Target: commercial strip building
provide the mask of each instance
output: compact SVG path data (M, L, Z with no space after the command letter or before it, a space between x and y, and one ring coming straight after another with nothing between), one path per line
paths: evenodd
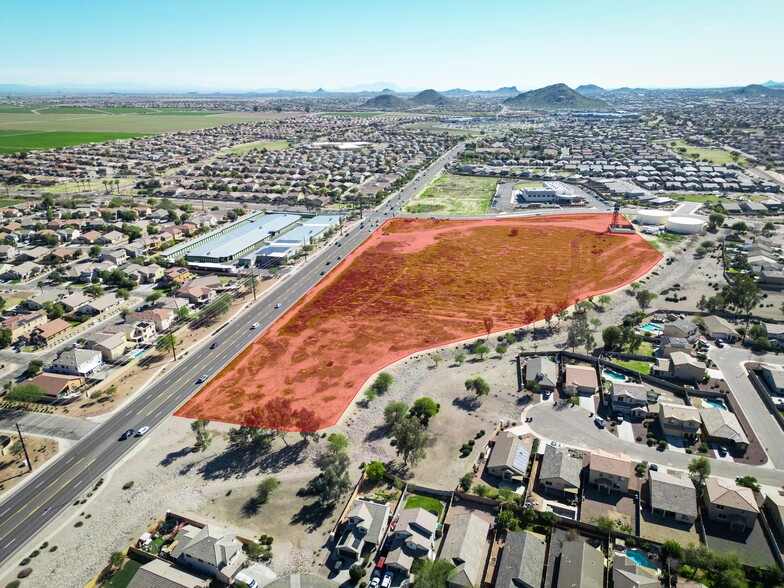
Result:
M342 217L338 215L319 215L304 222L253 253L239 260L239 265L267 268L279 265L300 251L304 246L313 244L321 240L330 229L340 223Z
M286 214L275 214L271 215L259 215L233 230L216 237L188 251L185 256L188 261L212 263L221 263L234 260L252 251L268 240L292 228L300 219L300 215Z
M218 228L196 238L166 250L161 253L163 257L169 260L179 259L195 248L207 242L234 231L252 221L264 216L265 212L261 211L249 215L241 219Z

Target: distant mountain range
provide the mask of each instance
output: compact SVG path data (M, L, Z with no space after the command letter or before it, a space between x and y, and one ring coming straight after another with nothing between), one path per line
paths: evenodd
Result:
M413 107L426 106L444 107L452 104L452 100L446 96L432 89L427 89L407 99L405 99L393 94L381 94L370 99L363 104L362 108L377 110L389 110L393 111L406 110Z
M576 110L589 110L607 108L608 104L602 100L588 98L565 85L561 83L526 92L521 93L516 96L503 101L504 106L520 109L536 109L559 110L565 109Z
M784 99L784 90L776 88L784 88L784 85L765 85L756 84L729 90L726 93L734 96L750 98L765 98Z
M114 83L30 85L10 83L0 83L0 94L8 95L55 94L166 94L183 95L187 94L251 96L258 95L270 95L292 97L301 97L313 95L347 94L375 96L380 94L405 95L414 95L421 92L421 88L402 87L390 82L379 82L335 88L301 89L267 87L250 90L239 88L212 88L193 85L162 85L115 82ZM675 91L679 90L697 92L721 92L757 98L778 97L778 93L766 94L766 90L777 91L784 90L784 83L770 80L763 83L740 87L708 88L669 88L665 89L624 87L609 90L594 84L582 84L572 91L587 99L598 99L611 94L631 91L640 92ZM516 86L509 86L491 90L472 90L456 87L438 93L446 99L472 95L519 97L530 92L520 92ZM576 96L566 100L565 84L556 84L546 88L559 88L567 102L575 102ZM553 100L545 97L545 103L561 103L554 95ZM535 96L531 95L528 100L534 100Z

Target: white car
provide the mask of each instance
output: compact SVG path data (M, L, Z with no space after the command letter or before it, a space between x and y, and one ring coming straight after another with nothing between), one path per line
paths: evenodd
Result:
M389 588L392 582L393 577L393 573L391 571L387 571L384 576L381 584L382 588Z
M143 436L147 432L149 431L149 427L147 426L143 426L137 431L136 435L139 436Z
M260 323L256 322L251 325L250 329L253 330L257 329L260 325Z
M279 309L281 307L281 303L277 303L274 308L277 309Z
M197 380L197 384L201 384L207 381L208 377L207 375L201 375Z

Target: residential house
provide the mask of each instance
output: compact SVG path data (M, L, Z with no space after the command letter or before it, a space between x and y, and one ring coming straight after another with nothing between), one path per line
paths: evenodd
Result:
M18 249L12 245L4 244L0 246L0 261L10 261L16 258L18 254Z
M80 376L53 374L51 373L42 373L24 382L37 385L44 390L44 398L49 401L63 400L69 397L78 396L76 390L84 384L84 378Z
M545 562L546 542L535 535L526 531L520 532L507 532L498 568L497 577L494 588L540 588L542 583L543 567Z
M169 309L156 308L147 310L134 312L125 317L125 323L133 323L138 321L149 322L155 325L155 329L160 333L170 328L175 318L175 312Z
M155 558L146 563L138 569L131 579L128 588L209 588L211 580L185 571L171 565L163 560Z
M728 524L732 530L741 531L754 526L759 510L753 491L748 488L739 486L733 482L720 478L709 477L704 480L704 490L703 494L705 506L710 520L718 521Z
M654 570L637 565L625 555L616 555L613 559L613 588L661 588L661 583Z
M569 493L575 495L579 492L582 467L582 459L576 456L568 449L547 444L544 449L544 453L539 471L539 485L545 493L552 492L563 494Z
M767 337L772 346L776 348L780 348L784 347L784 324L763 323Z
M127 348L127 341L125 335L122 333L114 333L103 337L93 345L93 349L101 352L104 361L114 361L123 356Z
M731 446L737 451L744 454L748 447L748 439L736 415L728 410L710 407L712 408L702 408L699 412L702 423L702 429L704 437L708 442Z
M1 328L10 330L11 334L11 342L14 343L48 321L45 313L30 313L17 315L5 318L0 325Z
M682 337L673 337L662 335L660 339L660 345L659 347L662 357L669 358L673 352L682 352L689 354L692 352L693 348L687 339Z
M498 434L494 442L486 467L489 474L504 479L519 479L525 476L531 455L532 443L522 441L517 435L507 431L503 431Z
M129 343L129 347L142 345L153 342L157 335L155 326L152 322L134 321L135 322L111 325L103 328L104 333L110 334L121 333Z
M59 292L52 290L45 291L23 302L18 305L30 311L42 310L44 303L51 302L55 302L60 298L61 294Z
M644 385L631 382L622 382L614 379L611 383L611 393L610 398L613 411L620 413L627 416L631 416L632 410L643 407L648 403L648 393Z
M418 508L404 509L400 512L391 544L385 562L388 569L408 575L415 558L432 558L432 553L438 520L436 515L420 507Z
M558 578L555 588L604 588L605 559L600 550L592 547L588 543L581 541L567 541L563 543L561 553L559 557Z
M692 343L699 338L699 327L694 323L685 319L678 319L673 321L668 322L663 325L662 334L663 336L679 338L683 338Z
M96 243L100 239L103 234L96 230L90 230L78 236L77 240L82 243L91 245Z
M26 261L18 265L13 266L4 274L8 279L26 281L41 270L42 266L32 261Z
M79 291L74 293L69 296L58 301L67 312L71 313L82 306L91 302L92 298L83 292Z
M669 359L663 358L658 358L657 362L652 371L654 376L673 379L694 384L698 384L703 381L706 371L706 364L683 352L673 351Z
M139 266L134 264L133 270L126 269L126 274L140 284L149 283L154 283L162 279L164 274L164 268L156 264L151 264L147 266Z
M739 335L728 321L721 317L711 315L703 318L706 333L713 339L721 339L730 343L737 341L739 337Z
M110 311L120 306L124 299L117 297L114 293L109 293L101 296L83 305L77 310L77 314L96 316Z
M128 254L125 250L120 248L120 249L107 250L101 253L101 261L109 261L118 266L127 262L128 258Z
M178 266L174 266L164 270L164 281L169 282L177 283L181 284L191 279L193 276L191 272L187 268Z
M765 500L763 505L770 523L777 531L780 537L784 537L784 490L777 490L766 494Z
M571 394L592 395L598 391L598 380L596 370L593 366L577 365L566 365L565 369L564 390L565 394Z
M189 524L181 529L177 535L177 543L171 554L173 560L182 565L225 584L232 584L236 575L242 568L246 560L242 547L242 543L237 539L236 534L226 532L210 525L205 525L202 529Z
M30 334L29 340L34 344L40 346L47 346L57 344L70 336L73 328L70 323L61 318L57 318L42 325L33 330Z
M761 368L762 380L768 385L771 394L784 395L784 368L777 366L763 365Z
M382 544L389 516L389 503L380 504L369 500L356 499L347 517L347 523L337 543L337 549L340 553L359 560L367 549L376 549Z
M186 298L192 304L198 306L205 305L214 300L216 296L216 292L211 288L204 286L192 286L182 285L176 294L176 296Z
M26 250L19 251L17 258L17 261L38 261L42 260L49 254L50 250L48 247L41 246L37 246Z
M690 478L684 476L679 472L670 473L662 471L648 469L649 481L648 485L650 497L649 503L652 513L663 518L690 525L694 523L698 515L697 506L696 490Z
M627 493L629 489L629 483L633 474L632 460L628 456L622 453L612 453L597 449L591 452L589 470L589 483L602 491L609 493L615 491Z
M490 522L470 511L453 516L442 543L439 557L456 566L447 579L447 588L481 586L486 557L487 545L487 536L490 530Z
M191 303L185 298L180 298L173 296L164 296L155 302L155 307L163 309L172 310L176 315L182 308L191 309Z
M87 376L91 374L102 367L103 363L102 355L99 351L83 349L77 349L79 348L65 351L49 366L48 371L61 374L80 376Z
M531 357L526 361L525 376L525 383L535 382L541 389L548 390L554 390L556 386L558 378L558 369L556 363L545 357Z
M97 239L97 242L103 245L117 245L128 242L128 237L123 233L119 231L115 230L108 232Z
M666 403L659 404L659 411L658 418L661 429L665 435L693 440L699 435L701 424L702 423L699 410L691 406Z

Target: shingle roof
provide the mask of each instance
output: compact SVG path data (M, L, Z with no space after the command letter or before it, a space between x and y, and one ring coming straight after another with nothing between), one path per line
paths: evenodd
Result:
M452 518L446 537L442 542L440 558L448 560L457 568L448 582L453 585L468 586L479 585L478 579L484 567L484 556L487 534L491 526L487 521L472 512L458 514Z
M748 488L739 486L733 482L720 478L706 478L704 482L706 492L706 496L709 502L716 505L722 505L741 510L758 513L759 510L752 490Z
M603 588L605 560L601 552L586 543L578 541L568 541L563 544L560 561L556 588Z
M495 588L539 588L542 581L543 569L546 547L546 542L531 533L525 532L508 532L501 557L497 579L495 584Z
M693 518L697 518L696 491L690 479L681 477L662 471L649 470L649 478L650 500L652 508L683 514Z
M582 460L571 456L566 448L557 448L548 444L545 448L539 474L540 480L557 478L561 478L576 488L580 488L580 475L582 468Z
M154 559L140 568L135 574L128 585L128 588L207 588L210 584L210 580L202 578L179 569L172 566L159 559Z

